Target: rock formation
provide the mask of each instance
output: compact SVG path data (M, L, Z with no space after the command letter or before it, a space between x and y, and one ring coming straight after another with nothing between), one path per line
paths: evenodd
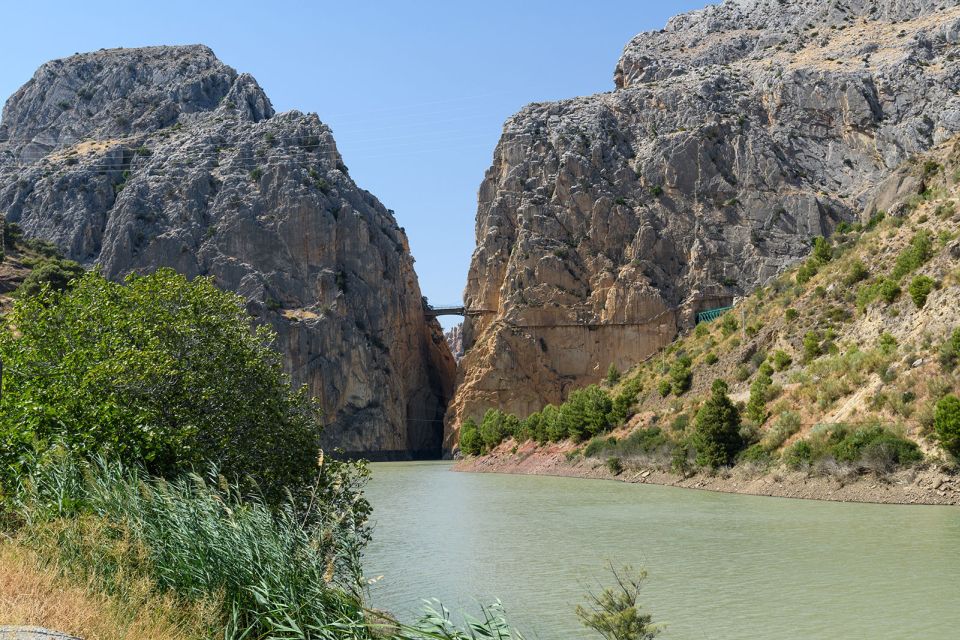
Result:
M222 64L206 46L186 46L102 51L48 62L6 104L0 126L0 209L28 235L54 241L69 258L100 267L111 279L168 265L189 276L212 275L218 285L246 297L251 314L278 331L277 343L295 384L306 384L326 413L325 444L374 457L436 455L440 452L442 416L451 393L455 366L438 323L426 320L406 237L389 210L351 180L330 131L314 114L276 113L255 80Z
M836 224L860 214L876 186L903 161L960 131L960 68L956 60L960 28L959 2L926 0L731 0L674 18L660 31L640 34L627 45L614 73L616 91L554 103L532 104L508 120L480 189L474 253L465 292L466 307L475 311L464 326L466 353L459 374L457 397L448 414L447 446L454 446L458 422L493 406L522 415L563 399L569 390L599 380L612 361L623 371L667 343L702 310L725 305L806 254L813 236L829 234Z
M447 343L456 362L458 365L464 355L463 332L463 327L462 323L459 323L444 333Z

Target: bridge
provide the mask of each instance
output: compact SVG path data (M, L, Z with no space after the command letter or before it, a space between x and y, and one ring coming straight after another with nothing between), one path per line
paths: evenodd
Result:
M461 304L436 304L432 305L424 301L424 313L429 318L452 315L465 316L475 316L490 313L496 313L492 310L480 309L469 309Z
M696 314L696 323L707 322L714 320L728 311L732 309L732 306L721 307L702 311Z

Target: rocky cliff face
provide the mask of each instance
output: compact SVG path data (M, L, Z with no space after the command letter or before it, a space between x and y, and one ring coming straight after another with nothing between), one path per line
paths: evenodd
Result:
M441 442L440 420L451 394L455 365L438 323L426 320L405 233L379 201L351 180L328 127L313 114L276 113L255 80L222 64L207 47L191 46L101 51L46 63L6 104L0 126L0 209L28 235L54 241L70 258L99 267L111 278L168 265L189 276L212 275L219 286L244 295L254 317L273 326L295 384L306 384L326 410L325 444L377 457L439 454Z
M445 336L447 343L456 362L459 364L464 354L463 331L463 326L461 322L445 332Z
M732 0L672 19L663 31L641 34L628 44L615 70L614 92L554 103L530 105L508 120L479 192L475 249L465 292L466 306L477 312L465 324L466 355L461 366L457 396L448 416L447 444L454 444L459 421L494 406L522 415L563 398L570 389L599 380L611 362L623 370L667 343L702 310L725 305L809 252L811 236L828 234L839 221L855 217L870 199L875 186L905 160L960 131L960 68L956 60L960 38L960 9L956 0L850 0L827 3L811 0Z

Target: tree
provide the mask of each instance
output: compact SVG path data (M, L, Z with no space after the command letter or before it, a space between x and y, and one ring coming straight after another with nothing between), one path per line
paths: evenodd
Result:
M934 427L941 444L944 449L956 457L960 457L960 399L951 394L945 396L938 401L935 408Z
M812 255L815 260L824 265L832 259L832 249L828 240L822 236L814 237Z
M2 409L0 419L0 473L16 473L25 453L57 441L80 455L107 453L125 463L143 464L150 473L168 477L214 462L226 476L254 481L270 499L282 497L286 487L299 488L312 477L317 465L321 427L319 409L302 388L294 390L282 369L280 355L270 348L275 336L268 327L252 328L242 297L217 290L209 278L189 280L165 268L150 276L130 276L124 284L107 281L97 271L83 275L63 292L44 286L38 294L19 298L9 318L9 326L0 331L0 354L4 360Z
M747 416L752 420L758 424L762 424L767 418L766 403L768 390L772 384L772 378L766 369L761 368L758 372L751 386L749 400L746 408Z
M585 626L596 631L607 640L651 640L660 634L661 629L652 623L652 616L642 610L638 603L641 586L646 577L646 571L636 571L628 566L619 571L611 569L617 586L605 588L599 595L590 594L588 607L578 605L575 613Z
M574 391L560 409L561 418L566 426L567 436L577 441L585 440L609 429L610 425L609 417L612 409L612 401L608 394L596 385L591 385L585 388Z
M727 395L728 385L722 380L715 380L712 386L711 396L696 414L692 443L697 452L696 461L698 465L714 468L732 463L736 455L745 445L739 432L740 426L740 413Z
M17 290L20 296L26 296L37 295L45 285L56 291L61 291L67 288L74 279L86 273L81 265L73 261L54 258L42 261L31 271Z

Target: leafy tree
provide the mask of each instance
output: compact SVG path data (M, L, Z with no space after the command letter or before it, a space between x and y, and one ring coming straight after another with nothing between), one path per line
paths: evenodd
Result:
M555 442L565 439L568 435L565 422L561 418L560 411L555 405L548 405L541 410L541 420L545 434L546 434L548 441Z
M908 289L910 295L917 308L922 308L925 304L928 297L935 285L935 281L926 275L918 275L912 279Z
M485 414L483 419L479 427L479 435L485 449L489 450L494 448L507 438L513 436L519 426L519 421L517 417L503 412L496 409L489 409Z
M590 594L588 606L577 605L576 614L585 626L596 631L607 640L651 640L660 634L661 629L652 623L652 616L642 610L638 602L642 584L646 577L646 572L634 570L630 567L624 567L621 571L612 570L617 587L606 588L598 595Z
M468 418L461 426L460 435L460 450L465 455L479 455L482 451L482 441L480 437L478 426L472 418Z
M63 292L44 286L38 294L18 299L5 329L0 330L0 354L5 362L0 424L0 473L17 473L26 453L57 440L81 456L105 452L127 463L142 463L149 472L168 477L212 461L227 475L255 481L269 498L281 498L285 487L299 488L312 476L317 464L321 426L319 410L302 389L294 390L283 371L279 354L270 348L275 334L267 327L252 328L241 297L217 290L210 279L187 280L173 271L164 268L149 276L130 276L124 284L107 281L97 272L86 273Z
M941 444L944 449L956 457L960 457L960 399L951 394L945 396L938 401L935 408L934 427Z
M712 386L711 396L700 409L695 418L692 442L697 452L696 461L698 465L714 468L730 464L744 445L743 439L740 434L740 413L727 395L728 385L722 380L715 380Z

